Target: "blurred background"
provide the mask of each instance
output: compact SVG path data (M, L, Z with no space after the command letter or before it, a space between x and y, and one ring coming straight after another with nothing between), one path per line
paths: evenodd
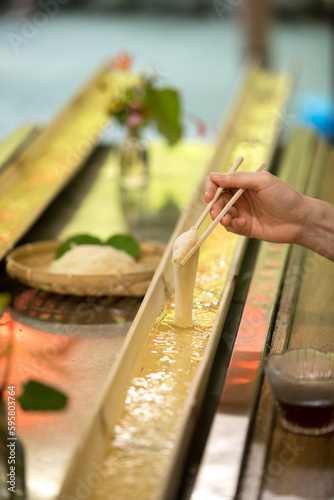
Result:
M333 130L333 4L329 1L311 0L143 0L0 0L0 139L24 122L47 123L99 66L122 50L135 56L134 69L150 69L159 73L171 84L182 92L185 116L187 120L186 136L196 136L199 132L194 124L197 119L206 123L206 133L214 137L242 83L246 62L254 55L270 68L280 70L290 65L297 73L295 98L290 113L294 121L311 121L332 138Z

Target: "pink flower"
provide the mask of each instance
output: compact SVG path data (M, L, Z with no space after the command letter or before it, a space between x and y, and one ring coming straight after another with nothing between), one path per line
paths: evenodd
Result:
M140 126L142 123L142 115L138 113L134 112L130 114L129 115L126 120L126 124L131 128L134 128Z

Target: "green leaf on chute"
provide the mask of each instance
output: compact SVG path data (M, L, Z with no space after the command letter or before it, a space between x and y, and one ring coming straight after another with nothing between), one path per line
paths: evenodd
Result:
M65 394L54 388L34 380L30 380L23 385L24 389L22 394L17 398L22 409L26 411L42 411L59 410L63 409L66 405L68 397Z
M137 241L133 236L124 234L117 234L112 236L106 241L106 245L109 245L119 250L122 250L126 252L130 255L135 258L139 257L141 250L139 245Z
M103 244L99 238L86 234L79 234L81 235L76 235L69 238L63 243L59 247L56 252L55 259L59 258L69 250L75 246L76 245L88 244L93 245L101 245Z
M155 89L152 87L147 90L146 97L150 110L153 119L156 121L158 129L167 139L170 145L176 143L180 138L182 134L182 128L180 122L180 100L178 94L175 90L167 88L163 89Z

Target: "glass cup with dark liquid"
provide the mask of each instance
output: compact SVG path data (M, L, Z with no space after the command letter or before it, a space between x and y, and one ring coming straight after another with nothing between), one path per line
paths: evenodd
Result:
M291 349L282 354L274 354L267 356L265 364L265 371L271 391L278 405L280 421L285 429L299 434L316 435L326 434L334 430L334 353L323 353L314 349Z

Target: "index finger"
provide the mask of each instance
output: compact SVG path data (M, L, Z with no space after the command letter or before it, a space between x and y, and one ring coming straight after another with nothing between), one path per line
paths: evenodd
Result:
M207 176L205 183L205 201L208 203L213 199L216 192L219 186L208 177Z
M205 199L208 203L209 202L213 199L218 187L220 186L219 182L213 182L212 176L212 172L210 176L210 177L206 179L205 190ZM238 168L244 160L243 156L239 155L235 160L230 168L228 173L234 173Z
M272 174L265 172L248 172L226 173L222 174L213 172L210 175L210 179L213 184L223 187L224 189L237 188L247 189L251 189L255 191L259 191L265 187L270 183L272 178Z

